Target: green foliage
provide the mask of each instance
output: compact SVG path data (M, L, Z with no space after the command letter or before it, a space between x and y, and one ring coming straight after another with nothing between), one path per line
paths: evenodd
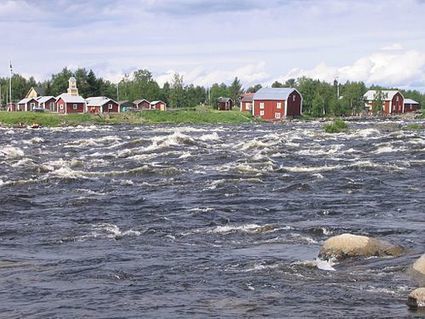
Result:
M348 129L348 125L342 120L340 119L338 119L330 123L324 125L324 129L326 133L339 133L347 130Z
M403 130L410 130L412 131L423 130L425 127L423 124L417 123L413 123L409 124L403 127Z
M210 111L207 110L199 111L178 110L176 111L163 112L159 111L146 111L140 113L141 118L144 123L158 123L181 124L202 124L200 123L209 124L237 124L248 123L256 120L249 115L236 111L219 112L214 110Z
M316 95L312 101L312 104L311 115L318 117L323 116L324 112L324 99L318 94L316 94Z
M372 102L372 110L373 114L377 114L382 112L383 108L384 98L383 93L381 90L377 90L375 94L374 93L374 98Z
M236 105L238 102L240 97L243 93L242 85L240 81L237 77L235 77L229 88L230 97Z

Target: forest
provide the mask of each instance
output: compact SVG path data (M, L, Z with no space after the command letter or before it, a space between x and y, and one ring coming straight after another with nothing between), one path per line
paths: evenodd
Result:
M12 74L12 100L16 102L23 98L31 87L40 87L44 89L44 94L56 96L67 91L68 79L72 76L76 77L79 92L83 97L98 96L107 96L120 101L125 100L132 101L143 98L150 100L163 100L172 108L184 108L193 107L200 104L214 105L218 97L223 96L230 97L236 102L244 92L255 92L261 88L261 83L245 89L237 76L230 84L222 83L216 83L208 88L185 83L182 75L176 73L170 82L166 82L162 87L157 83L149 70L141 69L127 75L117 84L96 76L94 72L85 68L80 68L74 71L65 68L58 73L53 74L51 78L39 83L32 77L26 78L18 74ZM363 96L368 89L393 89L373 85L368 87L362 82L351 82L339 83L335 81L331 83L305 77L290 79L285 82L276 81L270 86L275 87L292 87L298 89L303 96L303 112L314 117L325 116L334 116L358 114L362 111L364 105ZM415 90L400 90L405 97L415 100L425 107L425 94ZM0 78L0 105L5 105L8 97L9 78Z

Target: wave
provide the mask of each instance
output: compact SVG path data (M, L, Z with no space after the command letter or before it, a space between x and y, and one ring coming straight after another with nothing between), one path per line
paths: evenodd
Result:
M2 156L6 158L7 159L17 159L23 157L25 153L24 152L23 150L17 147L9 146L5 146L1 148L0 149L0 156Z
M220 140L220 139L219 135L215 132L214 132L210 134L201 135L198 139L205 142L206 141L213 141Z
M187 145L191 145L195 144L195 140L190 137L190 136L183 134L179 132L174 132L173 134L165 136L158 136L151 138L151 140L152 144L143 149L145 150L143 151L153 151L157 150L174 146Z
M74 238L74 240L79 241L84 241L90 239L104 238L115 239L120 239L127 236L140 236L142 233L139 231L130 229L128 230L122 231L117 225L109 223L102 223L91 226L93 230L88 234L80 236Z

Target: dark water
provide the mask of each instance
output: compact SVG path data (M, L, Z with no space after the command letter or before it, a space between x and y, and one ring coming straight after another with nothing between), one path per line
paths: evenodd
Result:
M359 122L350 124L350 134L325 135L319 123L304 123L281 125L207 127L100 127L30 130L0 128L0 316L6 318L121 318L160 317L175 318L200 317L234 318L239 317L407 317L413 315L405 304L408 292L416 286L405 270L425 249L425 195L425 132L400 130L403 122ZM375 236L409 247L407 254L398 258L372 258L346 261L333 266L336 271L323 270L325 263L315 261L321 243L330 236L345 232Z

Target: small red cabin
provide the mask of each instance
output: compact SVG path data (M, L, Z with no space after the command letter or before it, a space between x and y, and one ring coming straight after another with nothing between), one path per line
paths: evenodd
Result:
M377 99L379 94L381 94L382 106L382 112L386 114L390 114L405 113L404 106L404 97L399 91L395 90L383 90L379 91L377 90L368 90L364 96L365 103L365 107L369 112L373 112L373 102Z
M223 111L231 110L233 106L233 101L231 98L225 97L219 97L217 100L217 109Z
M148 100L144 99L139 99L141 100L136 100L133 102L138 110L149 110L151 108L151 104Z
M17 109L19 111L31 111L38 107L38 102L36 98L25 98L18 102L18 106Z
M404 111L407 112L415 112L419 110L420 110L421 107L419 103L411 99L406 98L405 100L404 98Z
M81 96L77 95L73 95L65 93L63 93L56 98L56 102L57 110L60 113L66 114L73 113L84 113L86 110L86 102Z
M252 108L253 100L254 93L246 93L241 97L240 104L240 111L243 112L252 112Z
M298 116L302 115L302 96L300 92L293 88L262 88L254 94L252 112L253 116L260 117L265 120L273 121L277 120L281 120L290 116Z
M154 110L166 111L166 103L160 100L156 101L152 101L150 105L150 108Z
M38 103L38 107L52 112L56 112L56 101L55 97L51 96L41 96L37 98Z

